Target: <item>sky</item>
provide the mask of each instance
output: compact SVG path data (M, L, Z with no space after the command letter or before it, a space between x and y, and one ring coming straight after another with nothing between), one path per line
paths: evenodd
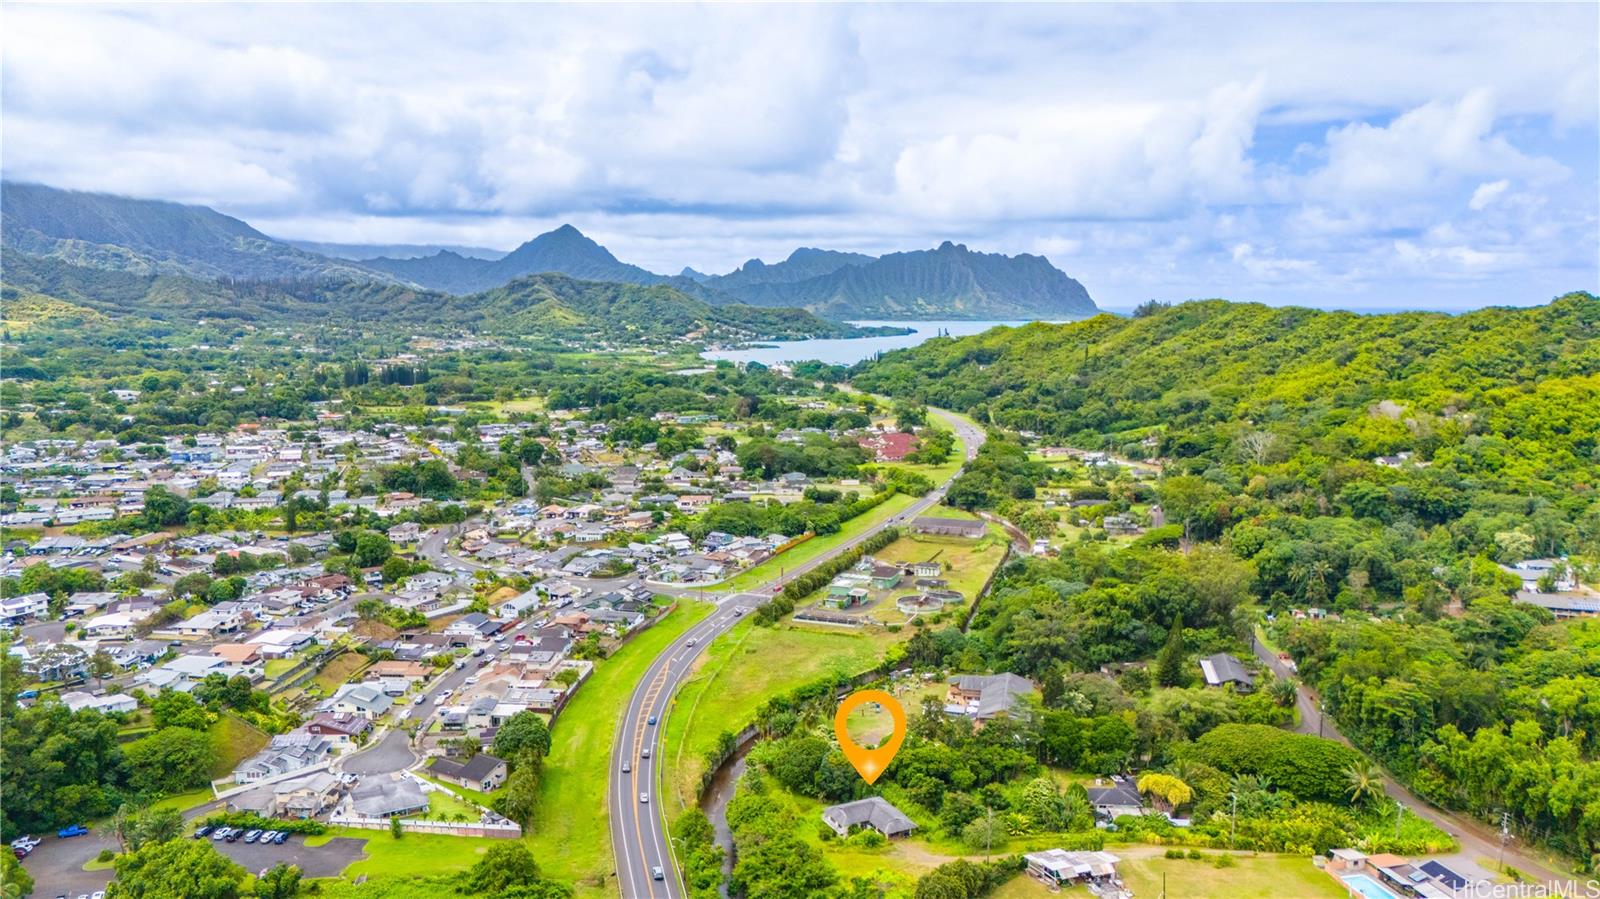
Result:
M1107 308L1207 297L1364 310L1539 304L1570 290L1600 290L1600 4L802 5L240 5L90 6L6 4L0 15L0 170L7 179L210 205L277 237L348 243L444 243L507 249L569 221L628 261L660 272L725 272L756 256L773 263L801 245L878 253L929 248L947 239L987 252L1044 254Z

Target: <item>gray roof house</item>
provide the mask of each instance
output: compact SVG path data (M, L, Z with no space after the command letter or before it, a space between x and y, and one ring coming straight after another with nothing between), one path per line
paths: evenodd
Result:
M1144 815L1145 809L1143 798L1132 780L1117 779L1107 786L1092 786L1086 788L1088 799L1097 816L1107 820L1112 820L1122 815Z
M862 827L875 830L887 837L903 836L912 832L916 826L910 818L883 798L874 796L848 803L828 807L822 811L822 821L842 837L848 835L853 828Z
M330 711L341 715L352 714L371 719L383 715L393 705L394 699L383 691L379 684L363 683L342 686L331 701Z
M1218 687L1231 683L1239 690L1248 691L1254 687L1254 677L1238 658L1226 653L1219 653L1200 659L1199 663L1207 686Z
M1015 710L1021 697L1033 694L1037 688L1029 679L1010 673L992 675L957 675L948 680L946 713L965 715L979 721L1010 714Z
M436 759L428 771L438 778L471 789L483 792L493 791L503 784L507 774L507 766L504 761L486 753L479 753L464 763L445 758Z
M417 784L409 778L396 779L377 777L364 779L349 793L350 805L356 814L368 817L379 818L410 814L427 809L429 804L427 796Z
M309 767L320 763L329 756L332 746L330 739L300 730L274 736L267 747L255 755L241 762L234 772L233 778L236 783L250 783Z

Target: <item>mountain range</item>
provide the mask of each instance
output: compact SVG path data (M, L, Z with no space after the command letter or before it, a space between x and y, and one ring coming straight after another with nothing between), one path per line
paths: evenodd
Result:
M935 249L874 256L802 247L776 265L753 259L727 275L709 275L687 269L675 276L662 275L619 260L607 249L568 224L541 235L502 256L476 248L435 248L403 245L380 248L394 253L362 259L346 258L364 249L359 245L294 244L269 237L244 222L207 208L6 182L0 188L6 248L87 268L216 280L341 279L401 285L458 296L482 294L529 275L555 273L582 280L667 287L711 306L797 307L834 319L997 318L1081 318L1098 311L1083 286L1039 256L986 254L947 241Z

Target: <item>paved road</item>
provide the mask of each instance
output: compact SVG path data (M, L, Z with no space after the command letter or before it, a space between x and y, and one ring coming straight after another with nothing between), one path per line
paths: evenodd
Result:
M686 896L659 801L661 741L673 694L691 671L694 659L708 643L740 621L739 608L752 609L770 599L776 580L747 593L707 596L717 603L717 611L682 634L653 660L631 697L613 747L608 795L608 808L620 894L631 899L667 899ZM785 579L799 576L860 544L883 528L910 519L939 503L948 487L948 481L903 512L822 555L785 572ZM972 459L985 437L983 431L941 410L929 410L957 431L966 447L967 460ZM662 880L654 880L653 868L662 868ZM651 759L642 758L645 748L651 749ZM631 772L622 773L623 762L630 764Z
M1417 797L1386 773L1384 777L1385 792L1390 798L1403 804L1411 814L1429 821L1454 836L1461 845L1460 855L1476 858L1499 859L1502 847L1500 835L1495 829L1476 819L1440 809ZM1333 719L1322 714L1320 697L1293 673L1286 663L1258 640L1252 639L1252 648L1256 656L1280 678L1292 680L1297 686L1297 708L1300 718L1297 732L1322 736L1350 745L1350 741L1339 731ZM1504 861L1531 879L1543 883L1552 889L1571 880L1569 876L1558 875L1544 864L1522 851L1511 841L1504 846Z

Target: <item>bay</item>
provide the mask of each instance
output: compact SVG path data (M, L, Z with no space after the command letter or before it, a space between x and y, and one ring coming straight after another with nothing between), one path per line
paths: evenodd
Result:
M861 326L899 326L913 329L913 333L904 335L843 339L835 338L777 342L749 348L705 351L702 356L709 360L727 360L742 364L752 361L767 365L813 360L839 365L852 365L887 351L915 346L942 333L956 337L977 334L997 326L1017 326L1031 323L1024 320L921 320L917 321L854 321L850 323Z

